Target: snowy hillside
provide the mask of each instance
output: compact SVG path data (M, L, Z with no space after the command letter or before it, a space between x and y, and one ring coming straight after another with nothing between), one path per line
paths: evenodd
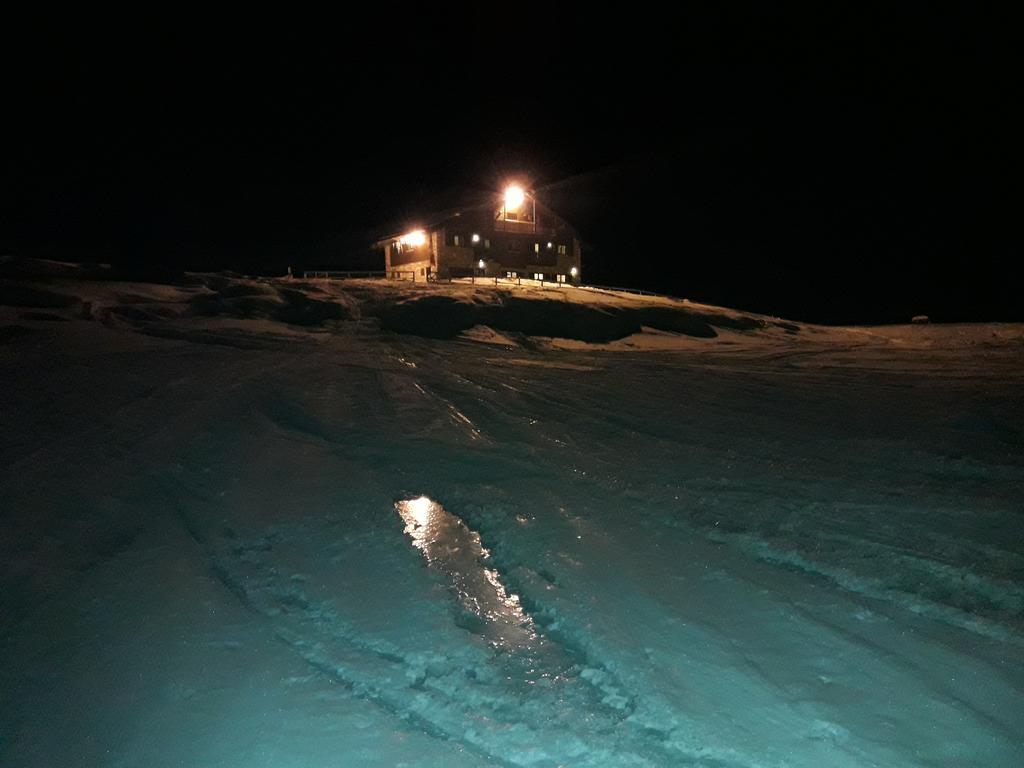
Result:
M117 282L101 271L41 262L0 264L0 766L384 767L388 766L711 766L718 768L857 766L1020 766L1024 740L1024 326L1003 325L825 328L675 300L569 288L254 280L228 275L191 275L174 285Z

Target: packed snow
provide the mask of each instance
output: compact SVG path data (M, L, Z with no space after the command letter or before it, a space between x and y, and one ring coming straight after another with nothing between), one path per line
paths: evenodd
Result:
M510 766L788 768L1020 766L1024 743L1024 326L988 324L829 328L670 299L566 287L497 284L415 285L384 281L255 280L235 275L189 275L168 285L120 282L101 268L12 260L0 268L0 765L145 767Z

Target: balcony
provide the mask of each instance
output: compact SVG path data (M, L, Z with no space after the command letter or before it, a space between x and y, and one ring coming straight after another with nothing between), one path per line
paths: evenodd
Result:
M538 226L536 222L532 221L510 221L498 219L494 221L494 231L499 232L505 232L521 234L533 234L548 237L554 237L556 234L556 228L550 227Z

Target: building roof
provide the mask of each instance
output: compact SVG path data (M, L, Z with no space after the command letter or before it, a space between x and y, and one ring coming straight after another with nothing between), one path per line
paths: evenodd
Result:
M409 232L418 229L431 230L465 213L492 208L496 200L489 199L483 202L471 203L438 210L416 218L400 229L390 228L387 233L373 242L374 247L381 247ZM555 218L575 233L575 228L561 216L530 193L527 193L539 209Z

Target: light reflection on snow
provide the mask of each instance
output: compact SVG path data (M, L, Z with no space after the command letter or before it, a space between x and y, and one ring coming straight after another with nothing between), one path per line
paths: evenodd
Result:
M397 502L395 508L405 523L404 532L410 537L412 544L422 552L429 566L445 574L458 597L461 607L480 620L480 626L473 631L486 637L493 645L510 648L530 646L537 640L537 634L531 618L522 609L518 596L507 591L497 570L483 565L491 554L482 545L478 534L467 527L463 521L426 496Z
M423 496L415 499L399 503L399 511L407 525L406 532L411 533L427 529L430 519L431 509L435 504L428 498ZM415 545L420 547L418 536L413 536Z

